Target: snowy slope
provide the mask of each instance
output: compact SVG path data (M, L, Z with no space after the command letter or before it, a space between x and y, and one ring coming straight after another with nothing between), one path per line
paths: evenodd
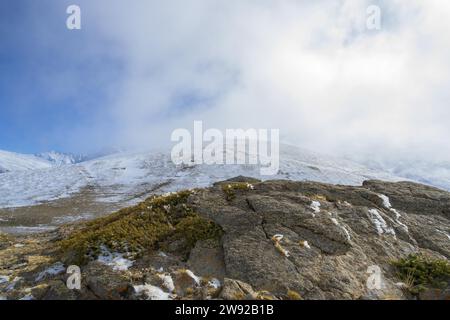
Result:
M152 192L162 192L173 191L186 188L209 186L211 183L240 175L250 176L263 179L277 179L310 180L340 184L359 185L366 179L401 180L398 176L378 170L371 170L361 165L348 161L312 153L292 146L282 145L280 152L280 170L277 176L261 176L259 166L243 165L207 165L175 166L170 159L170 150L132 153L120 153L72 165L38 168L30 171L10 172L0 174L0 208L27 206L46 201L67 197L87 187L91 190L95 190L98 195L98 201L120 203L126 203L130 201L136 201Z
M0 174L0 208L11 207L18 207L27 206L43 202L64 198L78 191L83 187L87 185L88 181L82 167L72 166L65 166L63 167L53 167L42 169L15 171Z
M22 154L0 150L0 173L15 171L42 169L50 168L54 166L60 166L78 163L86 160L86 157L79 155L60 153L54 151L36 154L34 155Z
M32 155L27 155L10 152L0 150L0 172L16 171L29 170L42 169L49 168L53 165L46 160Z
M450 190L450 163L441 161L437 162L428 162L428 161L409 159L411 160L395 161L380 161L382 160L365 162L366 166L375 170L383 170L392 174L425 184L431 185L446 190Z
M86 160L86 157L79 155L55 152L56 151L49 151L51 152L47 152L36 154L35 156L37 157L45 160L56 166L66 165L78 163Z

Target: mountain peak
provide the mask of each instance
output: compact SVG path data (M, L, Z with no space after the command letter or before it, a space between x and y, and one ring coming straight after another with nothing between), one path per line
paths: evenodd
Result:
M63 153L55 151L48 151L50 152L46 152L35 154L36 157L41 158L57 166L74 164L85 161L87 158L86 156L69 153Z

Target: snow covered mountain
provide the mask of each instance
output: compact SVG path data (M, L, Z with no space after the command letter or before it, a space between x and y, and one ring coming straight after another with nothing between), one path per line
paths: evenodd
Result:
M53 165L46 160L32 155L27 155L10 152L0 150L0 173L12 171L32 170L49 168Z
M273 179L307 180L334 184L361 185L363 181L371 179L390 181L411 180L425 183L450 190L450 170L443 168L418 167L412 164L407 168L403 166L403 170L372 164L368 166L351 161L315 153L289 145L280 145L280 169L276 176L260 176L260 165L218 165L194 164L177 166L171 161L170 150L158 150L142 152L121 152L77 163L54 157L53 161L33 156L22 155L6 152L0 152L0 165L4 172L0 174L0 231L26 233L47 230L62 223L95 217L136 203L155 193L163 193L197 187L206 187L215 182L241 175L258 178L262 180Z
M375 170L383 170L397 176L399 176L425 184L431 185L446 190L450 190L450 163L443 161L433 161L429 162L416 159L408 159L410 160L396 161L377 160L367 161L360 161L366 166Z
M87 160L87 157L82 155L77 155L64 153L60 153L55 151L49 151L51 152L47 152L36 154L35 156L43 159L57 166L72 164L75 164Z
M309 180L339 184L358 185L367 179L402 180L397 176L378 170L372 170L353 162L317 154L288 145L282 145L280 152L280 169L278 174L274 176L260 176L260 165L207 165L175 166L170 159L170 150L147 152L123 152L80 163L72 164L70 159L64 158L59 162L46 160L38 163L43 165L26 171L11 171L0 174L0 208L28 206L48 201L66 198L83 190L88 189L95 193L98 201L126 204L136 201L152 192L167 192L187 188L207 186L214 182L241 175L249 176L262 179L278 179ZM54 163L61 163L70 163L65 165L54 165Z
M35 155L27 154L23 154L0 150L0 173L42 169L50 168L54 166L59 166L79 163L88 159L86 156L79 155L60 153L54 151L36 154Z

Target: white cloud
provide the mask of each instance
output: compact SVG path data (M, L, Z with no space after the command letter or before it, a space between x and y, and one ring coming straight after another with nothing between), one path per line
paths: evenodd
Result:
M411 0L373 1L382 8L382 30L378 32L365 30L366 7L373 2L348 0L336 1L199 1L134 1L127 3L117 1L81 1L82 10L91 17L88 25L82 25L92 36L107 39L114 44L125 67L123 85L115 91L110 113L117 125L115 140L127 144L170 143L170 132L179 126L192 127L192 120L204 120L209 127L257 127L280 128L282 137L308 148L326 152L362 154L375 152L384 155L450 158L450 113L449 109L450 57L450 3L437 0Z

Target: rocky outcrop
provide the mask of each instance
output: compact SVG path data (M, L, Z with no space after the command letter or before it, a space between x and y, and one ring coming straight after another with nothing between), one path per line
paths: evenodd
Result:
M18 298L35 285L45 285L33 298L122 299L330 299L426 299L448 297L450 275L446 275L450 253L450 193L423 185L408 182L390 183L379 181L367 181L360 187L341 186L311 182L275 181L260 182L242 177L220 182L209 188L195 190L171 206L160 202L168 216L167 221L158 216L161 227L152 223L152 230L164 230L147 248L132 256L125 253L110 254L108 259L88 262L82 269L83 287L79 292L67 290L63 285L67 276L63 274L47 277L41 282L31 281L44 267L44 262L33 269L21 267L12 272L14 250L21 250L21 262L26 255L41 255L55 244L55 239L67 238L80 227L63 228L51 235L34 251L15 248L12 243L0 252L4 258L0 263L0 275L9 271L8 280L0 285L0 295ZM418 284L401 277L393 262L412 255L422 255L439 261L444 277L439 276L440 289L427 287L413 295L410 289ZM138 213L142 223L142 210L155 210L155 205L146 203L108 220L109 226L95 226L95 233L89 229L95 239L102 237L101 228L108 228L124 219L130 224L130 215ZM13 277L21 277L26 280L17 288L10 289ZM195 236L190 224L193 220L201 230L203 237ZM204 235L215 234L212 238Z

